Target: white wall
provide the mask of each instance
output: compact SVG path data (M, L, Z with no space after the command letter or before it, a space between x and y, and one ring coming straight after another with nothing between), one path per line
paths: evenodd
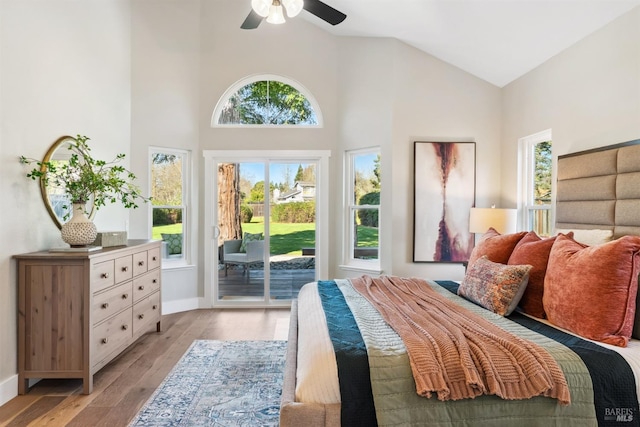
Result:
M381 219L383 217L381 266L385 274L412 275L437 279L462 279L464 270L461 264L413 263L413 141L443 141L476 142L477 160L476 181L476 199L478 206L488 206L499 201L499 188L491 183L500 182L499 153L501 97L500 89L396 40L353 38L340 42L340 62L341 150L380 145L382 150L382 196ZM343 225L343 217L340 210L336 210L337 220ZM343 270L338 275L362 274Z
M393 93L395 79L393 61L397 41L389 39L353 38L340 39L338 65L340 78L338 87L340 124L339 129L339 147L336 156L338 180L335 190L338 195L332 210L336 224L339 224L340 236L347 233L343 193L344 151L378 146L381 150L381 203L382 207L380 213L381 223L390 224L385 218L391 218L391 208L385 200L390 201L391 189L390 173L392 162L391 158L393 114ZM335 267L331 270L334 277L346 277L363 275L361 270L351 270L338 267L344 262L346 249L341 245L345 242L335 241L330 263ZM391 271L391 255L385 249L390 241L389 236L392 227L387 227L379 237L382 250L380 254L381 269L387 273Z
M461 264L417 264L412 262L413 244L413 141L474 141L476 145L476 206L488 207L499 199L499 189L493 184L500 181L500 153L498 143L500 139L501 96L499 88L403 44L399 44L395 63L396 73L392 157L393 176L392 180L394 189L408 189L404 191L394 191L392 201L389 205L393 208L393 233L391 254L394 274L404 276L417 276L435 279L462 279L464 270Z
M149 188L150 171L148 167L150 156L149 147L179 148L190 152L192 163L192 191L188 198L188 208L194 213L192 222L186 225L192 238L187 244L193 256L190 265L163 271L162 280L163 302L163 314L198 307L198 251L202 233L198 232L198 215L200 204L197 196L200 182L199 117L200 79L200 0L156 0L152 1L136 0L132 2L132 25L131 44L132 60L131 155L132 161L141 172L139 183L142 188ZM150 210L146 208L131 211L130 236L137 238L150 238L151 222Z
M517 191L517 139L548 129L552 130L554 159L560 155L640 138L640 6L636 8L551 59L534 70L503 88L502 171L502 185L503 203L515 207Z
M65 134L83 134L92 138L93 153L99 158L109 159L122 152L128 155L130 146L131 94L130 9L127 1L96 2L48 0L44 1L4 0L0 3L0 94L0 131L2 171L1 192L3 196L2 241L0 248L0 379L0 403L15 395L17 389L16 308L17 299L15 269L11 255L63 245L59 231L49 217L42 203L37 183L25 177L26 168L18 163L19 154L40 159L56 139ZM123 229L128 212L121 208L106 208L98 213L95 222L99 229Z

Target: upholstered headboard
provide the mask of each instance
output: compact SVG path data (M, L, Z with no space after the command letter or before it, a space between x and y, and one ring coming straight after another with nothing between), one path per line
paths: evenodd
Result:
M555 220L557 229L601 229L612 230L614 238L629 234L640 235L640 139L590 150L559 156L557 167L556 216Z

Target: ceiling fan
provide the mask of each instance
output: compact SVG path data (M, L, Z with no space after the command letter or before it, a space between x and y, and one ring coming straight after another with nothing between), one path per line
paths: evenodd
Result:
M324 3L319 0L252 0L252 10L240 27L243 29L254 29L259 26L262 20L266 18L267 22L277 24L284 23L283 6L286 10L288 17L294 17L303 9L309 12L332 25L336 25L342 22L346 18L345 14Z

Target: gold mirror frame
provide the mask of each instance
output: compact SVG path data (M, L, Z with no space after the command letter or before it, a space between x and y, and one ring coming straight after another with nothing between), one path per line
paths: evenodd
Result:
M56 207L52 201L52 197L55 193L52 191L50 186L45 185L45 180L41 178L40 181L40 185L41 195L46 208L50 216L58 228L61 229L64 222L64 212L60 213L56 212ZM67 154L67 144L77 142L77 140L70 136L62 136L55 141L44 156L43 163L58 160L62 160L69 157ZM88 218L93 219L96 213L96 210L93 205L92 201L87 203L91 206L88 209ZM46 166L42 165L42 171L46 173ZM67 200L63 202L70 206L70 201Z

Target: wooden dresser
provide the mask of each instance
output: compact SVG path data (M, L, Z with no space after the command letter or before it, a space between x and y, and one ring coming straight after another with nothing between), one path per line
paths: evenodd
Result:
M94 374L147 331L161 331L161 241L129 240L127 246L107 248L93 252L37 252L13 256L17 261L18 291L18 355L19 395L28 392L29 378L79 378L83 380L83 394L92 392Z

